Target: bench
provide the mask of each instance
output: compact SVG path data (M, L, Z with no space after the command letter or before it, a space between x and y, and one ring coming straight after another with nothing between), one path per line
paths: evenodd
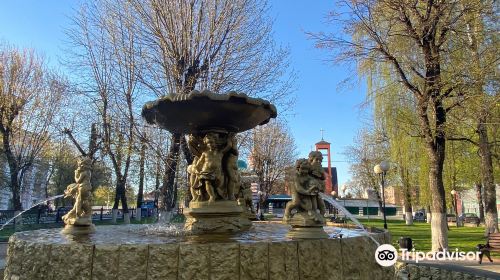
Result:
M487 238L487 242L486 245L479 244L477 247L480 252L479 257L479 264L483 263L482 262L482 259L484 255L488 258L490 262L493 262L491 258L490 257L490 252L493 251L500 252L500 233L490 233Z

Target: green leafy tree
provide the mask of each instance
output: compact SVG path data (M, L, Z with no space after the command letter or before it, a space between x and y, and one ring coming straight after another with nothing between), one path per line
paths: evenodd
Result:
M336 58L341 61L355 60L360 62L362 69L377 69L379 64L387 64L390 68L393 81L401 84L406 89L399 92L403 96L410 96L415 100L414 107L418 121L419 135L423 140L428 162L428 184L431 202L432 251L444 250L448 248L446 212L446 195L443 180L443 169L445 158L448 118L448 114L476 94L467 90L470 84L476 84L477 80L462 69L467 68L467 55L461 52L469 37L462 31L467 29L468 15L475 13L482 14L484 6L476 1L457 1L361 0L351 1L338 1L344 4L345 13L331 14L332 21L341 23L346 33L318 34L311 34L318 46L334 50ZM382 89L378 88L377 93L383 93Z

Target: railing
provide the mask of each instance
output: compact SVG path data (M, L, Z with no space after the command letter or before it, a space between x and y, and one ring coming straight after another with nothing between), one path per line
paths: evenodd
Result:
M13 226L17 223L28 225L29 224L39 224L62 223L62 217L71 210L71 207L61 207L54 211L51 211L45 208L32 209L9 223L7 226ZM92 209L92 221L104 221L112 219L112 209L101 207L102 208ZM15 215L15 210L0 210L0 227ZM155 213L155 209L151 209L141 208L141 218L152 217ZM120 208L117 213L117 220L124 220L124 213ZM131 219L136 217L136 208L130 208L129 211Z

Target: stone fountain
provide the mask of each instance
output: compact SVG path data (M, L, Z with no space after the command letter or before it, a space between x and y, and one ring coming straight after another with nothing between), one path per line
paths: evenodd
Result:
M77 205L74 213L66 217L67 226L63 229L49 229L15 233L9 240L8 256L4 279L176 279L279 279L388 279L393 276L394 270L390 268L382 268L375 262L374 253L377 246L370 238L381 243L390 243L390 236L385 232L373 232L369 238L356 231L325 226L322 214L324 206L317 196L323 188L321 174L318 173L317 154L298 161L294 200L287 208L289 214L285 219L285 223L252 223L247 219L252 210L248 205L249 194L238 173L236 165L238 155L235 139L236 134L267 122L276 116L276 108L266 100L252 98L240 93L217 94L195 91L185 95L170 95L146 104L143 109L143 116L149 122L175 133L187 134L187 143L195 158L188 170L193 199L185 213L187 220L184 225L121 225L93 227L91 221ZM68 189L67 194L78 199L79 191L86 202L85 190L74 185Z
M253 98L234 92L222 95L206 91L201 92L193 91L186 95L170 95L145 105L142 114L148 123L157 125L173 133L186 134L188 147L194 158L193 162L188 168L191 194L193 198L189 204L189 208L184 211L186 217L185 230L193 234L208 233L232 233L241 231L249 228L251 224L244 210L237 202L237 196L240 191L241 179L237 166L238 154L236 139L236 134L266 123L277 116L276 108L265 100Z

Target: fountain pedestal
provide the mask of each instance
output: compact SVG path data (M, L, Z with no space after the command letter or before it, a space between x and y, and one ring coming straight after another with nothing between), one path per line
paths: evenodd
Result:
M323 217L317 214L316 214L314 219L308 213L302 212L297 213L291 218L285 221L288 224L292 226L292 228L286 236L293 239L318 239L329 238L328 234L324 231L323 227L325 224Z
M75 225L77 224L72 225L68 224L69 225L65 225L64 229L61 231L65 234L78 235L84 235L89 234L95 232L95 228L94 224L86 225Z
M184 230L194 234L203 233L225 233L238 232L250 228L251 222L244 215L244 211L241 206L238 205L236 201L220 201L210 202L206 201L200 202L189 202L189 208L184 210L184 215L186 216L186 220Z

